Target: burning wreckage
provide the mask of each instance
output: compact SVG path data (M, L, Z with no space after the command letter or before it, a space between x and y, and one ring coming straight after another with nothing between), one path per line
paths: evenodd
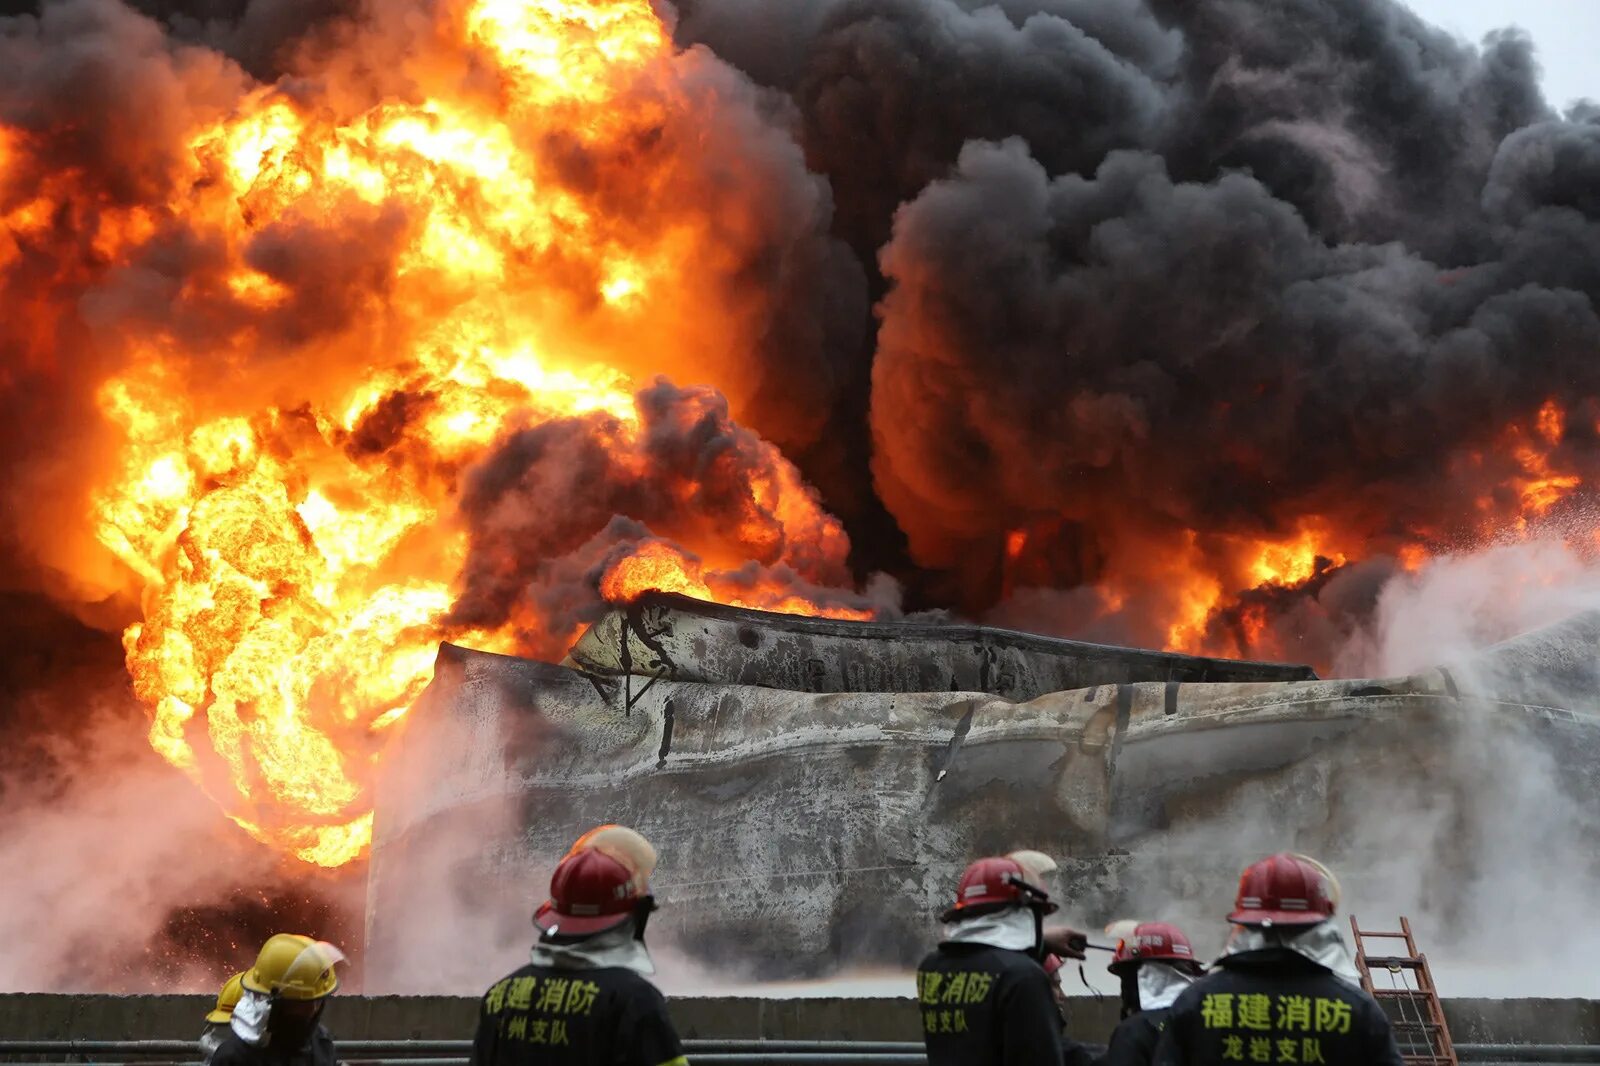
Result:
M1058 857L1074 913L1112 915L1189 900L1204 914L1243 861L1291 842L1361 876L1366 897L1412 901L1423 891L1447 914L1449 888L1418 883L1396 853L1421 851L1446 862L1485 841L1505 804L1494 788L1511 766L1567 796L1595 797L1600 775L1600 613L1585 614L1410 677L1321 681L1310 668L1108 647L972 626L850 622L749 611L656 593L614 610L585 632L561 666L441 645L434 678L383 764L366 917L370 973L396 975L391 992L429 991L430 935L419 921L443 887L501 922L500 935L517 951L527 944L527 908L567 842L598 821L636 825L662 848L655 889L665 903L652 935L689 955L769 980L908 963L926 946L931 915L969 857L1029 845Z

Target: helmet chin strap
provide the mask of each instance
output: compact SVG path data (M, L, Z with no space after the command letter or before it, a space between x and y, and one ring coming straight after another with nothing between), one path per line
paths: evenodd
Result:
M1088 981L1083 963L1080 961L1078 968L1081 982L1084 986L1092 995L1094 999L1098 1002L1104 999L1105 995L1098 989Z
M1034 940L1032 948L1026 954L1042 964L1046 956L1044 944L1043 923L1046 906L1049 902L1049 894L1025 878L1012 874L1006 874L1003 879L1005 883L1015 887L1022 898L1022 902L1032 913L1034 924Z
M640 942L644 942L646 929L650 916L657 907L653 894L641 897L635 912L635 924L634 939Z

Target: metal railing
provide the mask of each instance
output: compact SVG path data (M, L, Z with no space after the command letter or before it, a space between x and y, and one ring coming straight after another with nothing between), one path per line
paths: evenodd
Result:
M686 1040L684 1048L692 1063L708 1066L838 1066L863 1062L872 1066L926 1066L921 1042L794 1040ZM0 1060L77 1064L159 1066L196 1063L194 1040L0 1040ZM472 1045L466 1040L352 1040L336 1042L340 1059L351 1066L465 1066ZM1454 1046L1461 1061L1490 1066L1600 1066L1600 1045L1540 1044L1458 1044Z

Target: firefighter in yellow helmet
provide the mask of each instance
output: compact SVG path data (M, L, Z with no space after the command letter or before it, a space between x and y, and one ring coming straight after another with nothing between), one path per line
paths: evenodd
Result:
M209 1063L211 1056L230 1032L231 1015L243 992L242 981L245 973L241 972L230 976L219 991L214 1008L204 1017L207 1024L199 1040L202 1063Z
M339 985L336 967L345 957L334 945L297 934L276 934L264 943L253 966L240 976L241 995L230 1014L228 1034L209 1059L210 1066L336 1066L337 1060L333 1040L320 1022L327 998Z

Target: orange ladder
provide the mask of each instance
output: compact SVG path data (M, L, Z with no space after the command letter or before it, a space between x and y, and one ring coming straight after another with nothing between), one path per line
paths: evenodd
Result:
M1426 957L1418 952L1407 918L1400 917L1401 932L1382 932L1362 930L1352 914L1351 923L1356 951L1356 960L1364 989L1378 1001L1389 1017L1405 1063L1420 1066L1458 1066L1458 1061ZM1368 954L1366 940L1398 940L1404 943L1405 954ZM1378 987L1375 973L1384 979L1384 987Z

